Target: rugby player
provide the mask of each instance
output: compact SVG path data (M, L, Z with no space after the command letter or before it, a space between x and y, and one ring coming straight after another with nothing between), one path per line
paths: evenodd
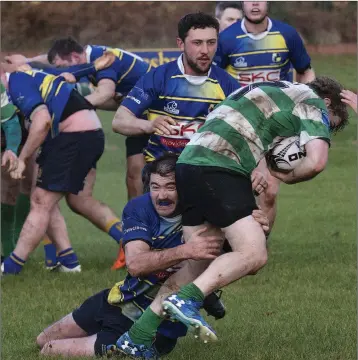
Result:
M292 65L296 72L296 81L302 83L310 82L316 77L311 65L311 60L299 35L295 29L287 24L268 17L268 1L242 1L244 18L228 28L220 34L217 54L215 58L217 65L226 69L242 86L258 82L283 80L292 81ZM259 198L259 203L269 218L272 229L275 220L277 207L276 200L279 190L280 181L270 175L264 159L256 170L264 174L268 182L268 187Z
M102 154L104 145L104 138L100 122L93 109L92 105L75 90L73 85L66 83L64 77L51 75L38 71L29 70L24 72L13 72L7 76L6 85L13 102L26 117L30 118L32 123L27 141L21 151L17 168L11 172L11 176L16 179L21 179L27 162L42 144L41 154L38 158L39 169L36 187L31 196L32 208L26 220L17 245L14 251L4 262L2 268L5 273L16 273L20 272L28 256L38 244L39 240L49 224L49 231L54 234L59 230L57 222L52 218L52 212L61 198L66 195L67 204L71 205L72 199L81 191L86 192L85 179L90 169L94 167ZM118 220L110 208L89 196L82 197L84 204L82 208L86 210L79 213L92 222L102 224L110 217ZM59 262L64 269L80 269L77 257L70 246L68 238L61 240L59 251ZM94 61L95 70L104 68L114 61L113 53L108 57L104 55ZM83 69L89 69L93 66L86 65Z
M215 15L218 21L220 26L219 31L221 32L234 23L243 18L243 13L242 8L240 2L224 1L217 3L215 10Z
M223 234L231 246L233 252L224 254L218 257L206 268L206 262L189 261L161 287L150 308L159 316L163 305L166 313L195 331L193 332L206 342L217 339L215 332L198 312L206 295L247 275L255 273L265 265L267 260L266 238L264 233L250 215L257 205L251 190L250 175L257 164L280 139L293 136L300 136L300 145L305 147L307 155L293 171L287 173L277 172L274 166L270 167L271 174L287 184L292 184L312 179L324 170L327 162L330 139L330 133L342 130L348 122L348 112L345 104L341 102L340 93L343 87L335 80L325 77L319 77L307 85L282 81L253 84L238 90L225 100L209 115L205 124L193 137L180 156L176 169L176 182L179 200L183 210L182 215L183 234L185 242L190 242L190 235L201 229L206 229L207 235ZM145 331L150 335L154 330L154 326L139 327L136 331ZM176 288L180 290L169 296Z
M4 85L1 81L1 129L2 133L1 150L1 164L2 168L1 175L1 233L2 253L5 257L9 256L15 247L14 238L15 207L16 197L12 196L13 192L17 190L17 183L12 180L9 173L17 167L17 153L21 140L21 128L15 107L9 98Z
M129 201L123 212L123 229L128 273L124 281L119 282L111 289L106 289L89 298L77 309L41 332L37 339L43 355L86 356L107 356L119 350L109 345L115 344L120 336L140 338L140 333L127 333L134 321L146 322L151 319L140 318L143 312L149 305L163 281L180 268L182 262L188 259L200 260L213 259L220 254L220 245L219 238L212 236L201 236L202 230L192 235L191 243L183 244L182 240L181 217L175 182L175 167L178 156L167 154L152 162L148 168L150 192ZM154 344L155 354L164 355L173 350L178 338L186 335L186 328L182 324L164 321L154 334L155 338ZM128 343L126 352L137 357L152 358L150 353L145 353L143 348L136 349ZM262 226L267 229L268 221L261 212L255 211L253 215Z
M112 66L99 72L94 76L88 78L95 87L95 91L85 97L95 106L107 110L116 111L122 98L128 94L140 77L150 70L150 65L146 63L143 59L135 54L126 51L122 49L91 45L82 46L71 37L56 40L48 53L48 59L50 63L59 66L67 66L77 64L82 64L93 61L97 58L102 55L105 50L111 51L116 55L116 59ZM128 194L128 199L141 195L143 192L141 177L141 173L144 163L143 149L147 144L148 140L148 136L130 136L126 138L126 149L127 163L126 182Z

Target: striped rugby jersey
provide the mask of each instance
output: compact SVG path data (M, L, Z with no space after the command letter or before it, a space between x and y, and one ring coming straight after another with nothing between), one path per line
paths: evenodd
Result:
M219 36L218 49L215 58L217 65L223 68L238 81L242 86L258 82L283 80L292 82L292 65L297 71L301 72L305 70L309 67L311 60L298 33L293 27L279 21L268 19L268 27L265 32L258 34L248 33L245 24L245 18L224 30Z
M306 85L302 84L279 81L253 84L240 89L218 105L207 118L206 122L192 138L179 158L178 163L206 166L216 166L236 172L248 177L268 150L285 137L299 136L301 146L316 138L321 138L330 143L328 111L324 102L317 94Z
M147 110L148 120L153 120L160 115L170 116L177 122L175 135L163 136L155 134L151 136L147 147L145 151L146 161L153 161L165 152L181 153L190 138L203 124L208 113L221 101L234 91L239 88L239 84L223 70L216 66L212 66L207 76L191 76L185 74L181 56L175 61L157 67L141 78L121 104L129 109L135 116L140 117L143 112Z

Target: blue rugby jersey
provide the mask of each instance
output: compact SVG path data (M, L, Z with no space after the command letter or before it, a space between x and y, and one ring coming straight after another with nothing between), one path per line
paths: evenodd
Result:
M158 215L152 203L149 192L139 197L130 200L123 210L122 220L123 224L123 244L125 245L131 241L144 241L150 246L151 250L160 251L164 249L174 248L183 244L182 235L181 216L170 218L165 218ZM124 280L113 287L108 297L108 303L122 307L123 314L134 321L138 319L150 304L156 295L162 283L172 274L180 268L180 263L178 265L166 270L156 272L144 277L134 277L128 274ZM181 323L169 321L164 321L157 331L171 338L177 338L186 334L186 327Z
M122 105L129 109L135 116L140 117L143 112L147 111L148 121L154 120L159 115L171 116L177 122L175 135L165 136L155 134L151 136L147 147L144 152L146 157L146 161L152 161L160 156L165 152L181 153L193 134L204 124L206 116L214 107L231 93L239 88L239 84L229 75L225 71L214 65L211 68L207 76L192 76L184 74L184 69L181 55L177 60L160 66L152 70L141 78L123 101Z
M72 90L74 89L74 84L69 84L61 77L34 70L22 72L16 72L9 74L9 94L14 104L25 117L29 119L34 109L40 105L45 104L49 111L52 120L49 134L52 138L58 135L59 131L59 125L62 115Z
M297 31L292 27L277 20L269 19L267 31L256 35L247 32L245 25L245 20L238 21L220 33L217 53L215 57L215 61L220 68L225 68L228 73L238 80L242 86L257 82L268 81L276 81L281 80L292 81L291 65L297 71L304 71L309 67L311 60Z
M88 64L91 63L101 56L102 56L105 51L111 51L116 57L114 63L109 67L99 71L94 75L89 76L89 79L93 85L97 86L98 82L103 79L108 79L113 80L116 84L116 93L124 96L128 94L128 93L136 83L141 76L147 73L150 69L150 65L137 55L121 49L102 46L87 45L85 49Z

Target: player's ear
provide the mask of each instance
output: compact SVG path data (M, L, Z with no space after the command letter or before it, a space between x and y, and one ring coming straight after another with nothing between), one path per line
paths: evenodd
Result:
M328 98L324 98L325 106L326 104L327 108L331 105L331 100Z
M81 59L81 55L80 54L76 52L72 52L71 55L71 59L73 59L76 64L79 64Z
M178 48L182 51L184 51L184 43L182 39L178 37L177 36L177 40L176 38Z

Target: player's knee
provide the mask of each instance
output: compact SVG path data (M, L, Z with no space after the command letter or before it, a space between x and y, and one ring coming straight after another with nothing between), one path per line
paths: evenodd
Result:
M35 190L32 194L30 200L31 205L31 209L44 210L49 211L52 209L53 205L53 203L50 198L50 194L49 196L44 196L44 194Z
M266 265L268 258L268 254L266 248L255 252L251 254L250 259L250 269L249 273L250 275L254 275L261 269Z
M42 349L47 342L48 342L48 338L46 338L46 336L44 332L41 332L37 337L36 342L38 346Z
M42 348L40 352L43 355L50 355L51 353L52 346L52 342L50 341L49 341L45 343Z

